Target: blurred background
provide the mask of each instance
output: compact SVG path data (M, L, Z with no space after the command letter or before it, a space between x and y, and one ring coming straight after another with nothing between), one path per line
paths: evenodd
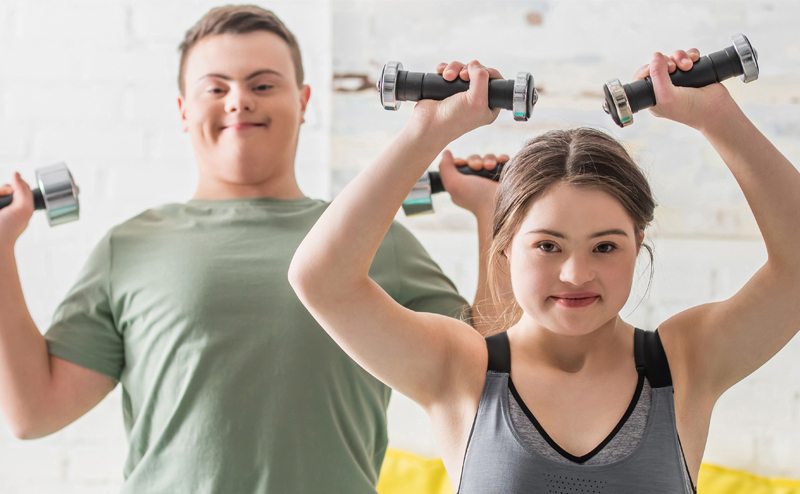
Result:
M640 265L640 277L622 317L651 331L672 314L694 305L725 299L735 293L766 260L766 250L748 205L728 169L698 132L641 112L631 127L619 130L601 110L603 82L615 77L627 82L653 52L696 47L704 54L727 47L732 33L745 33L759 53L760 80L745 86L737 77L725 84L754 123L794 164L800 161L800 1L507 0L293 0L256 3L275 12L298 37L312 97L300 140L296 173L306 195L330 200L379 153L407 121L414 104L404 104L398 112L383 111L374 85L385 62L396 59L411 71L433 71L439 61L478 59L512 79L519 70L531 72L541 96L529 123L517 123L504 111L494 125L471 133L450 144L455 155L515 153L527 140L546 130L585 125L606 129L623 141L649 176L659 205L648 240L655 249L654 280L647 292L648 262ZM17 245L18 267L29 307L40 330L45 331L55 310L93 246L109 228L156 204L187 201L194 192L197 176L188 136L181 133L177 108L178 45L187 29L218 2L179 0L0 0L0 184L18 170L30 182L37 167L65 160L81 188L81 221L51 229L38 212ZM714 413L704 461L761 475L800 478L800 339L795 338L780 354L721 398ZM121 484L126 447L118 388L92 412L62 431L44 439L23 442L14 438L0 421L0 492L4 492L114 493ZM399 220L411 229L467 299L472 299L477 281L477 243L474 219L442 194L436 197L434 215ZM410 401L395 392L389 411L391 447L427 457L438 457L427 416Z

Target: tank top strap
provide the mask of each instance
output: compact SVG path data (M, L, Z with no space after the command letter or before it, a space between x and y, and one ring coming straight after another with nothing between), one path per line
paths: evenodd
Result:
M511 368L510 355L510 344L508 338L507 332L502 332L485 338L488 352L488 363L487 370L502 373L510 373Z
M672 381L669 366L666 355L657 330L652 332L636 328L635 333L635 358L637 370L640 374L644 373L648 380L652 388L660 388L672 386Z

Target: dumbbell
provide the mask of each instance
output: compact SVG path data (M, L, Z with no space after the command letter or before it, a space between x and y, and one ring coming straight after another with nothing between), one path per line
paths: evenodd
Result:
M382 106L388 110L398 110L402 101L442 100L457 93L467 91L470 83L459 78L452 81L446 81L441 74L413 72L405 71L401 62L391 61L384 66L376 85L379 92ZM489 107L493 109L500 108L512 111L515 121L527 121L538 99L532 75L527 72L518 72L516 79L511 80L493 79L489 81Z
M424 174L416 184L405 200L402 205L403 210L406 216L414 216L422 214L433 213L432 194L440 193L446 191L438 171L431 171ZM493 170L488 170L482 169L478 171L473 170L468 166L461 166L455 167L459 172L466 175L472 175L481 177L495 181L499 181L505 162L503 163L498 163Z
M79 219L79 203L78 199L79 189L75 183L70 172L63 162L49 166L36 169L36 178L39 188L32 190L35 210L46 210L48 223L53 226ZM13 201L13 194L0 196L0 208L8 206Z
M747 83L757 80L759 72L757 52L752 46L746 36L740 33L731 37L732 45L724 49L702 57L687 71L676 70L669 76L675 86L699 88L737 76ZM604 89L605 101L603 105L604 112L608 113L619 127L626 127L633 123L633 114L639 111L656 105L656 99L652 84L651 76L624 85L617 79L612 79L605 83Z

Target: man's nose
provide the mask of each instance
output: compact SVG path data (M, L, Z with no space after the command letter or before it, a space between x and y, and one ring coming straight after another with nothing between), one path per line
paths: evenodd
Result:
M227 113L234 112L247 112L255 110L255 100L249 92L241 89L233 88L229 92L225 100L225 110Z
M575 254L569 257L564 263L561 268L560 279L562 282L571 284L576 286L580 286L593 280L596 274L594 269L589 259L584 256Z

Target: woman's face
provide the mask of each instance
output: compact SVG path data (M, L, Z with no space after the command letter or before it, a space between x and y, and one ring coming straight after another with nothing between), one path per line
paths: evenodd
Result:
M509 261L513 291L517 301L527 316L555 333L566 335L584 335L590 333L617 316L629 296L638 252L633 222L619 202L607 193L596 189L561 184L551 187L533 203L506 253Z

